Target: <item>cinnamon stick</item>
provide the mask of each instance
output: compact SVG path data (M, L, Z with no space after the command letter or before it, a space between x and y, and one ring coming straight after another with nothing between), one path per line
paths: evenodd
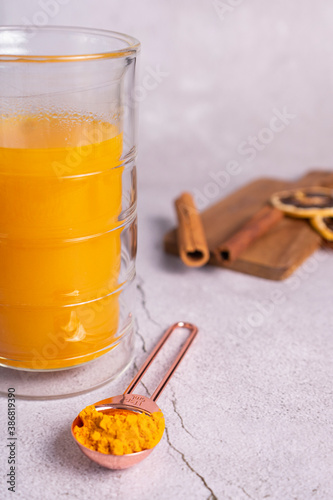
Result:
M195 205L192 195L190 193L184 192L175 202L175 206L178 219L178 228L177 232L178 238L178 247L180 256L182 260L187 266L196 267L202 267L209 259L210 255L203 227L200 215Z
M219 261L232 262L237 259L242 252L254 241L264 234L272 227L280 221L284 216L283 212L276 208L269 205L266 205L258 211L248 222L243 225L239 231L234 234L226 241L217 248L214 253Z

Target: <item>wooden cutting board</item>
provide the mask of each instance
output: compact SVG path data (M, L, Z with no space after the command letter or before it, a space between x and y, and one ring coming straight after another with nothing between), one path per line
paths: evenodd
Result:
M237 260L231 263L220 263L211 252L209 264L218 266L272 280L281 280L286 278L310 256L322 243L322 239L311 227L308 221L285 217L241 254ZM322 186L333 187L333 171L327 171L315 170L308 173L296 183L292 183L268 178L261 178L249 184L205 210L201 215L210 252L233 234L263 206L274 192L297 186ZM178 256L177 235L176 228L166 234L164 240L165 251Z

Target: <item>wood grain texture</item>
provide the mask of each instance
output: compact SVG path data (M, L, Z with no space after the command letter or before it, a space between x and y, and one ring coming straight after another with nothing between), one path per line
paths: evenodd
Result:
M322 239L310 226L307 220L301 220L285 217L243 252L237 260L231 263L218 261L212 252L224 241L228 239L264 205L273 193L291 187L322 186L333 187L333 171L314 170L308 173L296 183L292 183L268 178L256 180L205 210L201 215L209 249L211 253L209 264L272 280L281 280L286 278L310 256L322 243ZM177 233L175 229L165 235L164 242L165 251L178 256Z

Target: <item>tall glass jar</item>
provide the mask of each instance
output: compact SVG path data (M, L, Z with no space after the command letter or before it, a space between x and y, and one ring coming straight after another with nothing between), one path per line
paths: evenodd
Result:
M53 27L34 28L24 27L2 27L0 31L0 369L0 388L2 392L15 385L17 394L28 397L52 397L79 393L100 385L114 377L129 364L132 354L134 329L133 320L136 243L136 215L135 72L139 43L134 38L118 33L92 29Z

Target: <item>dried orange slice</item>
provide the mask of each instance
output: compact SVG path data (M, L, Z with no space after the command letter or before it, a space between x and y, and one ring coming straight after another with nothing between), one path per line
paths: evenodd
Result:
M275 193L271 198L271 202L273 206L279 209L288 215L295 217L306 218L310 218L318 216L323 217L333 217L333 190L329 188L317 187L308 187Z
M311 224L316 230L325 240L329 241L333 241L333 217L323 217L318 215L310 220Z

